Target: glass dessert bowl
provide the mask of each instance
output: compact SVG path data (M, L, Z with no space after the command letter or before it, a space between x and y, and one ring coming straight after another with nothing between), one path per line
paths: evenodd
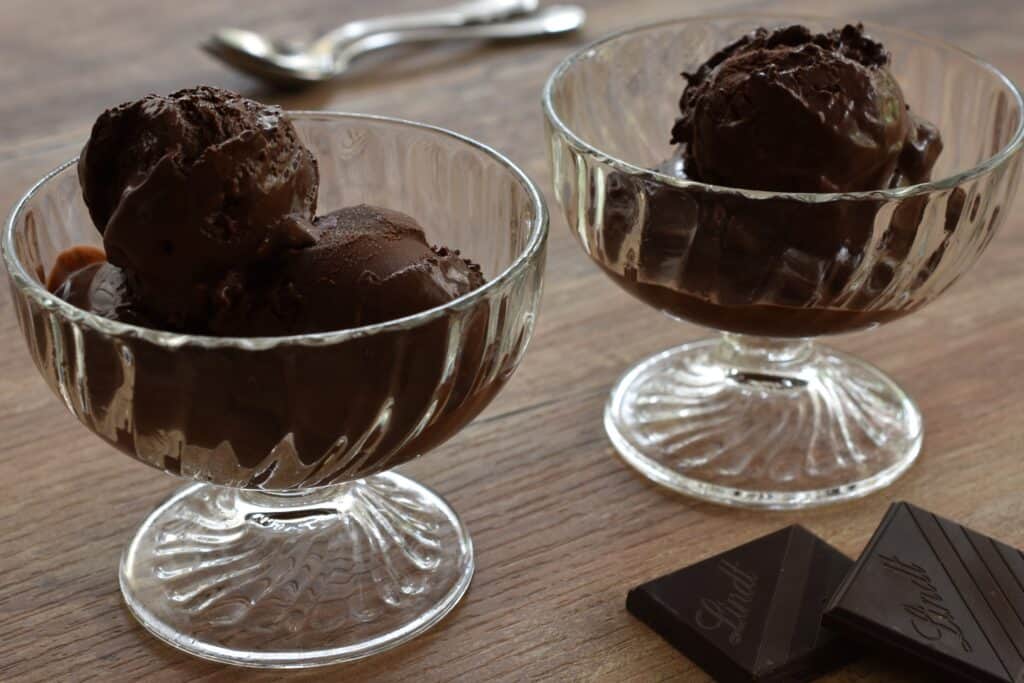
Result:
M1012 202L1017 185L1023 135L1021 94L997 69L956 48L926 37L870 24L866 30L892 53L891 70L913 110L943 133L944 145L929 182L891 189L841 193L770 192L718 186L684 178L669 143L684 71L692 72L715 52L757 28L800 23L822 33L843 23L837 20L770 15L699 18L668 22L625 31L594 43L565 60L548 79L543 100L556 196L584 250L614 282L641 301L676 318L719 330L721 336L665 351L636 365L617 384L605 409L605 428L621 456L649 479L684 493L722 504L782 509L803 507L860 497L889 484L911 465L922 448L922 416L911 398L892 380L871 365L812 341L814 337L870 328L908 314L935 299L967 271L995 235Z
M540 295L548 216L537 189L517 167L492 149L440 128L380 117L304 111L290 115L301 139L319 159L321 207L378 204L418 216L432 241L472 252L489 282L443 306L381 324L333 332L282 337L242 338L185 335L122 324L78 309L50 294L42 284L58 253L71 246L101 244L81 197L73 160L44 178L15 206L1 242L19 322L34 362L51 388L85 426L123 452L158 469L196 481L173 495L148 517L121 557L120 583L129 608L146 628L167 643L204 658L255 667L308 667L359 658L391 648L428 629L452 609L467 589L475 567L469 533L453 510L432 490L389 470L432 449L459 431L491 401L518 366L531 336Z

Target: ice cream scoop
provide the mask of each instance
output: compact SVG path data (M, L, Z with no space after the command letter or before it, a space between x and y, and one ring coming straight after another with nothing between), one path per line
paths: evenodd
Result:
M297 325L302 330L334 329L384 322L440 306L482 285L483 279L479 267L461 258L458 252L429 246L422 227L408 215L381 208L362 205L333 212L317 219L314 233L318 239L313 247L287 254L284 274L301 302L302 318Z
M79 180L90 215L103 237L105 252L83 245L61 253L48 280L48 288L67 301L110 319L172 331L221 336L278 336L332 331L385 322L441 306L483 284L481 269L450 249L429 245L422 227L408 215L362 204L315 218L319 177L316 162L282 112L226 91L199 86L164 97L152 95L105 112L96 123L78 164Z
M163 96L151 95L109 110L99 117L79 159L78 172L85 202L103 240L108 260L115 265L133 271L147 306L171 329L192 329L209 315L210 302L234 271L268 259L283 250L312 244L309 230L316 206L319 170L311 153L299 141L294 128L279 108L266 106L221 89L202 86Z
M446 247L430 247L422 227L410 216L383 208L361 205L339 210L317 218L311 231L316 241L311 247L287 251L279 262L253 274L255 281L239 284L238 305L227 307L211 320L215 335L297 334L350 328L393 320L442 305L484 284L480 268Z
M888 69L889 55L882 45L865 35L861 26L850 25L819 35L800 25L771 30L760 28L719 51L692 73L684 74L687 84L680 102L681 115L672 132L672 142L681 144L686 176L702 182L756 190L802 192L848 192L880 189L925 181L942 147L937 129L909 112L899 85Z

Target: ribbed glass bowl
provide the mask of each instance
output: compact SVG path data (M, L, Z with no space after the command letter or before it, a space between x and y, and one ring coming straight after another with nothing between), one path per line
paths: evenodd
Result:
M1 242L16 311L30 353L45 381L85 426L129 456L159 469L200 482L179 491L148 518L122 557L120 582L129 607L147 628L167 642L202 657L249 666L306 667L366 656L406 641L443 617L467 590L474 567L469 532L446 503L429 489L388 470L434 448L459 431L487 405L514 372L531 337L540 295L547 234L547 212L535 187L521 171L494 150L450 132L420 124L370 116L306 112L291 115L302 139L318 158L321 177L319 212L365 202L405 212L424 225L429 243L454 247L481 265L488 284L447 305L387 323L344 331L276 338L218 338L174 334L112 322L73 307L48 293L41 283L60 250L80 244L102 245L81 197L73 161L44 178L14 208Z
M890 379L867 363L811 342L811 337L873 327L915 311L940 295L976 261L1008 213L1019 180L1023 101L1017 88L993 66L941 41L872 24L866 30L892 52L892 69L913 112L938 126L945 145L930 183L884 191L841 194L802 194L742 190L687 181L675 173L670 136L684 82L680 72L692 72L720 48L758 27L801 24L822 32L845 24L842 20L796 16L754 15L685 19L629 30L598 41L566 59L550 77L543 96L556 196L583 249L615 283L644 303L677 318L722 331L721 336L664 352L632 368L614 389L605 412L605 427L621 456L650 479L687 494L725 504L791 509L859 497L889 484L914 462L922 443L922 417L912 400Z

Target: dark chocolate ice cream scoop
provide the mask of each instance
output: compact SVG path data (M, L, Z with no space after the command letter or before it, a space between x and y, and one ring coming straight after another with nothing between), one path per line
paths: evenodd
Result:
M223 282L236 270L267 259L282 250L312 244L309 228L315 212L319 174L314 156L299 142L295 129L279 108L266 106L224 90L202 86L163 96L151 95L107 111L98 118L77 166L84 199L101 234L109 262L134 272L148 307L171 329L192 329L208 315L210 299L224 292Z
M861 26L850 26L817 35L801 25L770 30L759 28L716 53L693 74L684 74L688 83L680 102L681 116L674 127L672 142L681 144L686 176L702 182L755 190L801 192L848 192L874 190L926 181L942 146L935 127L910 113L899 86L888 69L889 55L882 46L865 35Z
M460 257L459 252L428 244L423 230L410 216L380 208L357 205L314 219L319 179L316 161L280 108L266 106L225 90L201 86L165 96L152 95L111 109L99 117L79 161L78 174L87 208L103 239L106 254L92 247L76 247L59 256L47 286L67 301L111 319L172 331L229 336L275 336L332 331L388 321L438 307L484 284L479 267Z
M359 204L318 217L311 231L316 242L308 248L291 250L244 285L244 291L237 297L238 305L225 308L211 320L213 334L242 336L323 332L385 322L440 306L484 284L479 267L462 258L457 251L428 245L423 229L413 218L396 211Z
M420 225L406 214L370 206L361 205L339 210L318 218L314 230L317 240L313 247L293 252L286 257L285 272L304 304L305 319L300 327L311 330L332 329L378 323L410 315L442 305L482 285L483 279L479 267L461 258L458 252L430 246Z

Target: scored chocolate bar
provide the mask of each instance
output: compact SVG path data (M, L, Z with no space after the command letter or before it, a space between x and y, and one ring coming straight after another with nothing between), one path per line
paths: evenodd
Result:
M809 681L854 659L860 648L820 627L823 608L852 565L851 560L800 526L789 527L642 585L628 593L627 609L719 681Z
M944 680L1021 683L1024 679L1024 553L908 503L894 503L854 568L829 604L824 623L867 643L905 656L909 654Z

